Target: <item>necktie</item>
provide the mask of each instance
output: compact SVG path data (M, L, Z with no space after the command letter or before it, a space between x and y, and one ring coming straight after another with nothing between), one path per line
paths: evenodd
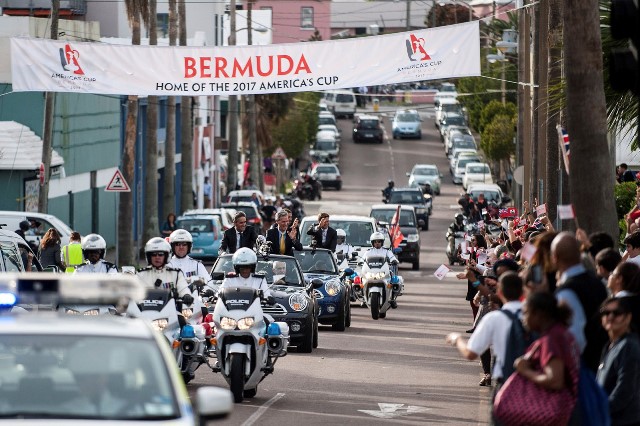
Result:
M326 240L326 235L327 231L326 229L322 231L322 243L325 244Z
M285 242L285 238L284 233L281 233L280 240L280 254L283 254L284 256L286 249Z
M236 250L240 248L241 233L237 232L237 237Z

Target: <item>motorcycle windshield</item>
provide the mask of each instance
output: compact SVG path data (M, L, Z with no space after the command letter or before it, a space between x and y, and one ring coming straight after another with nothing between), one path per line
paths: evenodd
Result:
M374 268L378 269L383 267L382 266L386 263L386 258L384 257L373 256L369 256L365 259L366 261L368 266L373 269Z
M171 294L168 290L147 290L147 294L144 300L138 304L140 311L161 311L168 302L170 298Z
M235 288L231 287L222 289L219 295L221 300L225 305L228 310L248 310L254 299L258 297L258 291L251 288Z

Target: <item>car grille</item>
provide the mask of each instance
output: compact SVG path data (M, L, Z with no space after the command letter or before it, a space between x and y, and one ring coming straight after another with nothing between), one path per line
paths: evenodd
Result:
M273 306L263 306L263 313L266 313L272 315L286 315L287 313L286 307L285 309L281 304L277 304Z
M322 294L319 290L315 289L314 288L314 293L316 297L316 299L323 299L324 297L323 292Z

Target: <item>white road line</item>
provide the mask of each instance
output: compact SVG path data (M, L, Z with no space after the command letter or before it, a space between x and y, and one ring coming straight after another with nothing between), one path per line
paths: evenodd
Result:
M265 403L242 424L242 426L252 426L268 409L272 405L279 400L285 396L285 393L278 393Z

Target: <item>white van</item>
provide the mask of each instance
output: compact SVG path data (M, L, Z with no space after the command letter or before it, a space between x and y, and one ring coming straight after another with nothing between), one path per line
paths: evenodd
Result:
M26 239L38 246L41 239L50 228L55 228L61 236L61 246L69 244L69 240L72 230L63 221L52 215L42 213L30 212L4 211L0 211L0 224L4 230L14 231L18 230L20 222L25 221L29 221L38 226L26 232Z
M435 126L439 129L439 124L441 120L446 114L451 112L456 113L463 115L463 109L461 104L454 98L443 98L436 101L435 104Z
M356 98L353 92L348 90L337 90L335 91L330 91L325 93L324 100L328 108L336 117L343 116L350 118L354 117L356 110Z

